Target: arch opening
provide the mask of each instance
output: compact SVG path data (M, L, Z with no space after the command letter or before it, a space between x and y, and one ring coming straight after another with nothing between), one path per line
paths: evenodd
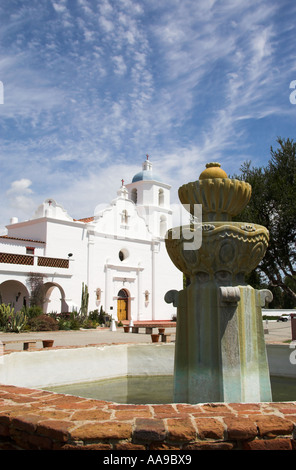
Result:
M29 306L29 296L30 298L29 292L26 286L19 281L13 280L8 280L0 283L0 299L1 303L10 304L14 307L15 311L21 310L21 308L25 306Z
M127 290L125 289L120 289L117 296L117 315L118 321L121 321L128 320L129 316L129 294Z
M60 285L52 282L48 282L43 285L44 291L44 297L45 301L44 302L43 309L44 313L59 313L68 311L68 306L65 300L65 295L64 291Z

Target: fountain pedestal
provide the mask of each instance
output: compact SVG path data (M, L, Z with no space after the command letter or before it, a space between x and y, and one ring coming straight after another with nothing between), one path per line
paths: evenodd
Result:
M253 270L264 256L268 243L268 231L262 226L231 221L231 217L241 211L249 201L251 193L250 185L242 181L229 179L218 164L209 164L198 181L182 186L179 190L180 201L194 214L194 204L202 204L203 223L180 227L169 231L166 238L166 248L173 262L185 275L190 284L182 291L169 291L164 299L177 307L177 321L175 355L174 390L174 401L189 403L212 402L248 402L271 401L271 390L265 343L261 307L273 299L269 290L259 291L246 284L245 275ZM198 231L201 231L202 243L198 248L194 242ZM192 236L192 245L188 244L190 232Z

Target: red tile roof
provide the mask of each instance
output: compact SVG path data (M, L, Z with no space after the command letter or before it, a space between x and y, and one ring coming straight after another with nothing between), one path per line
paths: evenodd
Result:
M88 217L86 218L78 219L74 219L74 221L80 221L86 223L90 222L94 220L94 217Z
M1 235L0 238L15 240L22 241L37 243L40 243L45 244L45 242L44 241L29 239L14 237L6 235Z

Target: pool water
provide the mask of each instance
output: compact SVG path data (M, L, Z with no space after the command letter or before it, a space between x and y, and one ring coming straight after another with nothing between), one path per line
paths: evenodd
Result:
M46 387L46 390L61 393L82 397L128 404L160 404L173 403L173 376L134 376L130 377L125 377L73 384L51 387ZM274 402L285 401L296 401L296 380L292 378L273 376L271 378L272 397Z

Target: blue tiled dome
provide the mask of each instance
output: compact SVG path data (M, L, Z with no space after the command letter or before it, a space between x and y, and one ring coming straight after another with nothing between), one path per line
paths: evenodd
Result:
M150 170L142 170L142 171L138 173L133 177L132 182L145 181L149 180L160 181L160 178L153 174L154 173Z
M148 161L148 154L147 156L147 160L143 163L142 167L142 171L141 171L134 176L132 180L132 183L140 181L156 181L161 182L160 178L157 175L153 174L152 167L152 165L150 161Z
M157 181L161 182L161 179L150 170L142 170L133 177L132 182L132 183L136 183L138 181Z

